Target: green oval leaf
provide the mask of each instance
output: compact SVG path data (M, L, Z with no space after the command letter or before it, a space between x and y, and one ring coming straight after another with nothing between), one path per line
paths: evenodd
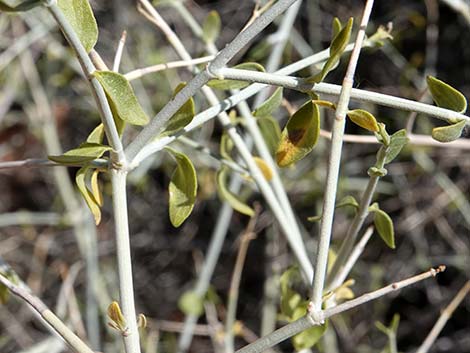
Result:
M440 107L456 111L462 113L466 111L467 106L467 102L465 96L460 92L451 86L444 82L432 76L427 76L426 80L427 80L428 87L435 103Z
M343 27L341 21L336 17L335 16L332 22L332 35L331 40L333 41L338 34L341 30Z
M359 208L359 204L356 199L352 196L351 195L347 195L336 204L335 208L340 208L349 206L357 209Z
M218 37L220 33L221 27L221 20L219 15L217 11L214 10L209 12L203 23L202 28L202 36L203 40L207 43L214 43Z
M234 80L215 79L208 81L207 85L212 88L216 89L225 90L232 90L245 88L251 84L250 82ZM248 62L237 65L233 67L234 69L247 70L265 72L265 70L263 66L257 63L253 62Z
M87 142L82 144L77 148L67 151L63 155L59 156L48 156L49 159L57 163L65 165L80 165L93 160L102 156L106 152L111 150L111 147L96 143L91 143Z
M92 50L96 43L98 38L98 27L91 7L88 0L58 0L57 4L76 33L87 53L88 53Z
M287 321L291 321L295 320L295 312L298 307L302 305L304 301L301 295L293 289L302 283L302 277L298 266L294 266L289 268L283 272L280 278L281 300L280 306L282 315L286 318Z
M145 125L149 122L149 118L140 105L128 80L122 75L118 73L109 71L95 71L93 74L101 84L107 95L115 111L120 119L133 125Z
M227 177L228 167L222 166L220 170L218 171L217 176L217 187L218 193L220 198L228 203L235 210L245 215L252 217L255 213L253 209L247 205L242 201L228 189L227 184Z
M328 59L324 65L321 72L307 79L307 82L316 83L322 82L328 74L330 72L336 68L339 63L341 56L345 49L350 39L351 32L353 23L353 18L350 18L347 23L337 34L332 41L330 48L330 55Z
M347 116L357 125L369 131L376 132L380 131L379 130L379 126L378 126L376 118L370 113L364 110L360 109L354 109L356 110L351 110L347 112Z
M181 296L178 302L178 307L184 314L188 315L192 315L199 316L203 314L204 310L204 301L202 297L198 296L195 291L187 291Z
M277 110L280 106L282 102L283 96L283 89L282 87L278 87L270 97L257 108L253 111L253 116L258 117L262 117L271 116L273 112Z
M104 126L103 124L99 124L88 136L86 141L90 143L92 143L101 144L103 141L105 132L104 130Z
M404 146L408 143L409 139L406 135L406 130L403 129L396 132L392 135L390 136L390 140L389 145L386 151L385 164L387 164L394 160L398 155L401 151Z
M394 229L393 222L389 215L381 209L377 208L373 210L374 214L374 224L380 236L383 240L390 248L394 249L395 247Z
M195 168L189 158L184 154L176 151L166 146L165 150L169 152L175 159L177 163L177 167L172 176L169 187L169 214L171 223L174 227L178 227L185 221L192 211L196 200L197 190L197 180Z
M96 225L100 224L101 218L101 212L100 207L92 193L87 186L87 181L90 177L90 173L92 173L93 169L89 167L85 166L85 167L80 168L77 172L75 179L78 188L92 214L93 214Z
M286 167L302 159L309 153L317 143L320 131L320 118L318 106L311 101L308 101L296 112L291 116L282 132L280 143L276 152L276 158L277 164L281 167Z
M183 128L190 123L195 115L195 105L192 96L189 100L184 103L181 107L170 119L161 135L171 135L175 133ZM180 83L175 89L173 95L173 99L178 92L186 86L186 83Z
M259 127L260 131L269 150L272 156L274 156L278 147L281 136L281 130L279 124L277 120L270 116L265 116L257 119L257 123Z
M465 119L451 125L433 128L432 133L432 138L440 142L446 143L447 142L451 142L457 139L461 136L463 130L466 124Z

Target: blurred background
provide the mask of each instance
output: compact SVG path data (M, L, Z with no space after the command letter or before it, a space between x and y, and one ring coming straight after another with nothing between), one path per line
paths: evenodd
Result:
M428 280L360 307L331 320L328 335L312 352L379 352L386 348L389 340L375 325L376 321L388 325L395 314L401 315L396 338L399 352L412 352L420 345L447 304L470 277L470 167L468 131L456 145L408 145L388 168L388 175L380 181L375 199L394 221L397 247L391 251L375 233L349 277L356 279L352 289L356 296L444 263L448 270L433 280ZM0 256L48 306L57 312L79 335L104 352L122 351L118 333L107 326L106 306L118 297L118 290L109 178L100 173L105 199L101 224L96 228L73 183L76 168L22 167L0 170ZM97 109L77 62L51 17L42 8L17 15L0 13L0 163L46 157L78 146L99 122ZM171 226L168 216L168 183L175 164L161 152L148 160L129 176L128 195L131 240L137 311L145 314L149 322L143 344L147 352L174 352L185 315L178 307L179 296L193 287L208 247L221 207L215 183L218 164L192 148L175 141L174 147L188 154L195 165L199 183L198 200L191 216L178 230ZM431 102L425 94L425 75L432 74L470 97L470 5L469 1L400 0L376 2L367 33L373 34L379 25L390 26L393 39L380 48L365 49L361 54L354 87L407 98ZM237 347L260 336L262 311L270 303L265 296L266 281L275 279L296 261L262 197L248 179L241 193L261 210L255 227L256 237L250 242L241 281L237 316L240 326ZM122 72L179 59L158 28L138 12L135 1L90 1L101 32L96 50L110 67L123 30L128 31L121 67ZM364 1L304 0L282 58L282 66L329 47L332 19L360 18ZM306 219L320 213L325 180L328 140L323 137L313 152L293 168L280 171L287 191L305 234L310 254L315 251L319 225ZM190 349L191 353L213 351L220 323L224 321L228 290L241 237L250 219L236 211L230 219L227 235L211 281L210 298ZM13 298L0 307L0 352L64 352L68 349L56 341L23 303ZM223 28L215 44L221 49L248 23L257 2L252 0L224 1L184 1L184 5L200 24L211 10L219 12ZM376 144L345 143L338 199L350 194L359 198L368 180L367 169L375 163ZM144 110L152 117L169 100L176 85L193 77L184 68L163 70L132 82ZM450 319L431 351L461 353L470 352L470 299L466 298ZM431 117L351 102L350 108L367 108L392 132L405 128L417 135L430 135L431 129L443 123ZM203 42L195 37L177 9L163 0L154 3L193 57L208 55ZM272 24L232 61L266 63L278 25ZM217 154L222 130L214 119L189 135ZM301 105L307 96L285 89L283 107L275 113L282 128L291 110ZM353 216L349 209L338 209L334 220L333 249L337 248ZM344 55L339 67L325 81L340 84L349 55ZM333 117L329 111L322 111L322 129L329 131ZM197 113L209 107L202 96L195 96ZM363 135L367 132L349 124L346 133ZM286 341L275 350L289 353L294 348ZM296 74L305 78L317 70L314 66ZM127 144L136 133L130 128L123 139ZM457 12L454 4L467 5Z

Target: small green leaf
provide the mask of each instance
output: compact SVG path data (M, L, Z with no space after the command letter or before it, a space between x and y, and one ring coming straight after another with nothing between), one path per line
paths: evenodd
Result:
M408 143L409 139L406 135L406 130L403 129L396 132L392 135L390 136L390 140L389 145L386 151L385 165L386 164L387 164L394 160L398 155L401 151L404 146Z
M339 18L335 17L333 20L332 25L332 38L331 36L332 42L334 39L338 34L341 30L342 28L342 24Z
M99 187L99 179L98 181L99 170L95 169L92 173L90 181L91 189L91 194L94 199L95 203L100 207L102 207L104 202L102 193Z
M377 209L373 210L374 214L374 224L379 234L384 241L390 248L394 249L395 247L394 229L393 222L389 215L381 209L377 208Z
M258 167L262 173L265 179L268 181L272 180L273 174L272 170L266 162L262 158L258 157L253 157L254 160Z
M359 208L359 204L356 199L352 196L351 195L347 195L336 204L336 208L346 207L349 206L353 207L357 209Z
M234 194L227 188L227 177L228 167L222 166L220 170L218 171L217 176L217 188L219 196L221 199L229 203L232 208L241 213L248 216L252 217L255 213L253 209L247 205L242 201Z
M347 112L347 116L357 125L369 131L373 132L377 132L379 131L379 127L377 123L376 118L370 113L364 110L360 109L354 109L356 110L351 110Z
M319 222L321 220L322 216L323 215L318 215L316 216L311 216L307 218L307 222L308 221L313 223L314 222Z
M296 335L292 338L292 342L294 347L296 351L299 351L313 347L322 337L326 331L328 324L327 320L324 325L318 326L314 326Z
M98 38L98 27L91 7L88 0L58 0L57 4L76 33L87 53L88 53L92 50L96 43Z
M250 82L234 80L215 79L208 81L207 85L212 88L216 89L225 90L232 90L245 88L251 84ZM234 69L247 70L265 72L265 70L263 66L257 63L253 62L248 62L237 65L233 67Z
M264 116L266 117L261 117L257 119L258 126L266 144L272 156L274 156L279 145L280 140L281 136L281 130L279 124L277 120L270 116Z
M184 314L189 315L199 316L203 314L204 310L204 301L202 297L198 296L195 291L186 291L180 298L178 302L178 307Z
M234 145L232 140L225 131L221 136L220 147L220 154L224 159L229 160L233 160L231 154Z
M77 148L67 151L63 155L59 156L48 156L49 159L57 163L65 165L81 165L85 163L101 157L104 153L113 149L109 146L106 146L101 144L85 142Z
M202 29L203 33L202 35L203 39L206 43L214 43L218 37L220 33L221 27L221 20L219 15L217 11L214 10L209 12L203 23Z
M253 116L258 117L264 117L271 116L273 112L277 110L280 106L282 102L283 96L283 89L282 87L278 87L270 97L257 108L255 110L253 113Z
M457 139L461 136L463 130L466 124L465 119L451 125L433 128L432 133L432 137L436 140L444 143L453 141Z
M285 167L302 159L309 153L317 143L320 131L320 116L318 106L309 100L292 115L288 121L281 135L281 140L276 153L276 158L277 164L281 167Z
M38 6L42 5L42 0L28 0L18 3L18 1L8 1L0 0L0 11L9 12L19 12L26 11Z
M174 227L178 227L185 221L192 211L196 200L197 190L197 180L195 168L189 158L184 154L176 151L166 146L166 151L170 153L175 159L177 163L177 167L172 176L169 187L169 214L171 223Z
M190 123L195 115L195 105L192 96L189 100L184 103L181 107L170 119L161 135L172 135L176 132L183 128ZM178 92L186 86L186 83L180 83L176 88L174 92L173 97L174 98Z
M432 76L427 76L426 80L427 80L428 87L435 103L440 107L456 111L462 113L466 111L467 106L467 102L465 96L460 92L451 86L444 82Z
M87 138L86 142L100 144L103 142L104 136L104 126L103 124L99 124L89 135Z
M120 119L133 125L145 125L149 122L149 118L140 105L128 80L122 75L118 73L109 71L95 71L93 74L101 84Z
M331 71L336 68L339 63L341 56L345 49L349 41L351 33L353 22L353 18L350 18L345 26L339 32L334 38L330 46L330 55L328 59L324 65L321 72L307 79L307 82L316 83L322 82L328 74Z
M95 223L97 226L101 220L101 212L100 207L96 200L94 195L90 191L87 186L87 180L90 176L90 172L94 169L85 166L85 167L80 168L77 172L75 179L78 188L94 217Z

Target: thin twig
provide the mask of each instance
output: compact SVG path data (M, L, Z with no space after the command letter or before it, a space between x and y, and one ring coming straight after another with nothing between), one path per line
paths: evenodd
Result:
M344 79L337 105L335 117L332 130L332 140L327 172L327 179L324 193L323 206L323 214L321 222L315 269L315 275L312 294L312 311L321 311L323 290L325 283L325 278L334 212L335 212L335 203L340 165L346 114L348 109L352 86L354 81L354 75L365 34L365 30L367 26L374 1L368 0L365 6L359 30Z
M24 289L8 280L4 275L0 273L0 283L9 289L10 292L25 301L67 342L72 349L79 353L95 353L77 336L38 298Z
M397 282L391 284L378 290L364 294L361 296L336 306L316 313L317 315L308 314L300 319L277 330L268 335L261 338L253 343L246 346L235 353L260 353L271 347L313 326L322 324L324 320L373 300L380 298L388 294L431 277L434 277L445 270L445 266L442 265L437 268L433 268L428 271L404 280Z
M415 353L427 353L452 315L453 313L464 299L470 292L470 281L467 281L463 287L459 291L449 304L442 312L439 318L426 338L422 344Z
M127 36L127 31L124 30L119 41L115 56L113 62L113 71L115 72L119 72L119 69L122 57L125 44Z

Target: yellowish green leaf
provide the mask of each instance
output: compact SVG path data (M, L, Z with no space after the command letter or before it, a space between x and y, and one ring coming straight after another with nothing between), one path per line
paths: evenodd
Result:
M309 100L296 112L291 116L282 132L280 142L276 154L276 158L277 164L281 167L286 167L304 158L313 148L316 144L318 140L320 129L320 118L318 106Z
M208 82L207 85L212 88L216 89L225 90L230 90L241 89L246 87L251 84L250 82L235 80L213 79ZM254 71L265 72L264 67L260 64L253 62L248 62L237 65L233 67L234 69L247 70Z
M197 180L195 168L189 158L184 154L176 151L168 147L164 148L173 156L177 163L177 166L171 178L169 189L169 214L171 223L175 227L179 227L189 216L193 209L196 200L197 190Z
M228 202L233 209L245 215L252 217L255 213L253 209L241 200L227 188L227 175L228 169L226 166L222 166L220 170L218 171L217 176L217 188L219 196L224 201Z
M104 137L104 133L105 133L104 129L104 125L101 123L91 132L87 138L86 142L100 144L102 144Z
M319 341L324 334L326 330L328 325L328 320L323 325L319 326L314 326L296 335L292 338L292 342L296 351L299 351L311 348Z
M209 12L203 23L202 29L202 33L203 39L206 43L214 43L218 37L220 33L221 27L221 20L219 15L217 11L214 10Z
M92 173L91 175L91 179L90 183L91 187L91 193L97 205L101 207L103 206L103 196L101 191L99 187L99 183L98 178L99 172L96 168Z
M42 0L28 0L20 2L16 1L10 1L0 0L0 11L9 12L18 12L27 11L35 7L42 5Z
M282 87L278 87L270 97L257 108L255 110L253 113L253 116L258 117L267 117L271 116L273 112L277 110L280 106L282 102L283 96L283 91Z
M377 208L377 209L373 210L374 214L374 225L383 241L391 248L393 249L395 248L395 244L394 229L393 222L389 215L381 209Z
M149 118L140 105L128 80L122 75L118 73L109 71L95 71L93 74L104 88L108 98L112 103L120 119L133 125L145 125L149 122Z
M195 115L195 105L192 96L189 100L184 103L181 107L170 119L161 135L171 135L183 128L190 123ZM180 83L176 88L174 92L173 97L174 98L178 92L186 86L186 83Z
M178 307L183 313L187 315L191 315L200 316L204 311L204 305L203 307L204 302L202 297L198 296L196 292L192 291L187 291L181 296L178 302Z
M98 38L98 27L91 7L88 0L57 0L57 4L72 27L80 40L80 41L88 54L92 50L96 43Z
M86 166L81 168L77 172L75 179L78 188L94 217L95 223L97 226L101 220L101 211L99 205L95 199L94 195L90 191L87 186L87 180L90 176L90 172L92 172L92 168Z
M332 25L332 42L334 39L338 34L341 31L342 27L341 20L340 22L339 18L335 17L333 20Z
M389 145L386 151L385 165L386 164L387 164L394 160L398 155L401 151L404 146L408 143L409 139L406 135L406 130L403 129L396 132L392 135L390 136L390 140Z
M107 312L107 316L119 331L124 332L126 329L126 321L122 313L118 302L114 301L108 306Z
M100 158L103 154L111 149L111 147L103 145L96 143L91 143L87 142L82 144L77 148L67 151L63 155L59 156L48 156L49 159L57 163L65 165L82 165L95 159Z
M463 130L466 124L465 119L451 125L433 128L432 133L432 137L436 140L444 143L453 141L457 139L461 136Z
M467 101L464 95L460 92L451 86L444 82L432 76L427 76L426 80L427 80L428 87L435 103L440 107L456 111L462 113L466 111L467 105Z
M271 180L273 176L273 172L272 170L264 160L258 157L254 157L254 160L266 180L269 181Z
M360 109L354 109L356 110L351 110L347 112L347 116L357 125L369 131L373 132L377 132L379 131L379 127L377 121L374 116L370 113L364 110Z

